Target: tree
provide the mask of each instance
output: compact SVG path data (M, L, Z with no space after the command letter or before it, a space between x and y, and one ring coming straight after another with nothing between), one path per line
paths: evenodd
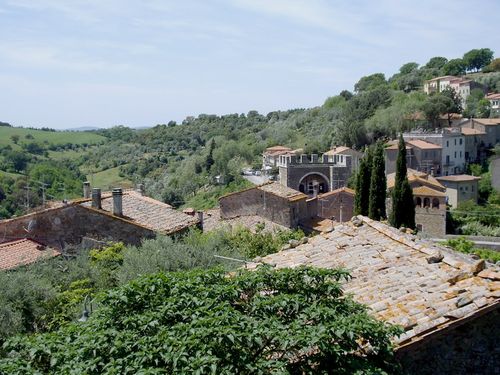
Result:
M414 62L411 62L407 63L402 66L401 66L400 70L399 70L401 74L405 74L403 75L409 74L417 70L419 65L418 63Z
M389 326L369 315L367 309L342 293L342 281L350 277L345 270L330 270L307 267L274 270L267 266L261 266L255 271L240 271L230 277L221 269L147 275L108 292L99 300L100 308L87 322L71 324L53 333L13 339L4 344L4 357L0 362L0 373L83 373L90 374L113 373L204 373L221 374L270 373L294 374L331 372L333 365L337 374L392 373L397 371L390 341L391 336L401 333L399 328Z
M427 119L432 125L434 127L438 127L438 121L441 115L445 113L450 113L455 106L455 102L448 96L447 96L442 93L436 93L428 97L426 102L422 105L422 109Z
M441 94L451 99L452 103L446 110L448 121L449 126L451 126L451 117L453 113L461 113L463 110L462 102L462 98L453 88L449 87L448 87L442 91Z
M214 163L213 152L215 148L215 143L214 139L212 139L209 148L209 152L206 158L205 163L206 170L209 171Z
M10 137L13 143L16 144L17 144L20 138L20 136L16 134L15 134Z
M342 90L339 95L339 96L343 97L346 101L350 101L348 100L352 99L353 95L350 91L346 90Z
M371 177L372 165L372 152L370 148L366 148L365 152L365 156L361 159L357 174L356 181L356 190L354 206L354 211L355 215L359 215L368 216L369 208L369 198Z
M383 73L376 73L371 75L362 77L355 85L354 87L355 91L359 93L364 91L368 91L387 84L387 82Z
M492 60L490 64L484 68L483 67L483 72L500 72L500 58L495 58L497 59Z
M369 217L374 220L380 220L386 218L386 192L387 188L385 172L384 148L383 144L380 140L375 147L372 165L372 169L370 178L369 199Z
M466 63L461 59L452 59L447 62L442 68L442 73L445 75L450 75L457 76L464 75L466 72Z
M484 98L484 94L483 90L479 89L473 89L469 95L466 100L466 107L463 113L464 117L473 118L485 118L489 117L490 113L490 102Z
M426 68L431 69L441 69L447 64L448 60L447 58L437 56L439 57L434 57L429 60L429 61L425 66Z
M488 48L484 48L480 49L473 49L464 54L463 59L465 66L467 71L478 71L492 62L494 53Z
M413 194L407 177L406 154L406 146L402 135L400 135L396 165L395 183L392 192L392 208L389 220L391 225L394 227L399 228L403 226L414 229L415 227L415 208L413 198Z

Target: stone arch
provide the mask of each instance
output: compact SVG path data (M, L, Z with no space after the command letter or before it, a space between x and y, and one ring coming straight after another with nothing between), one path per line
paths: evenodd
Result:
M432 201L432 208L434 208L439 209L440 203L438 198L433 198Z
M421 207L422 205L422 201L421 197L416 197L415 200L415 206L417 207Z
M430 207L430 198L426 197L425 197L423 201L423 207L427 208Z
M298 190L306 194L311 195L315 195L325 193L329 191L329 180L324 174L317 172L310 172L302 177L299 183Z

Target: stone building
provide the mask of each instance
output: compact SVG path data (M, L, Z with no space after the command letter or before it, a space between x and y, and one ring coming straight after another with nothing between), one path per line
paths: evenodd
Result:
M260 264L269 264L277 268L296 267L304 265L323 268L344 268L350 271L352 278L345 281L342 287L345 293L353 296L354 300L367 306L369 311L374 317L387 323L400 325L403 329L402 335L393 338L397 358L403 366L402 373L411 375L434 374L446 375L469 374L498 374L500 353L498 342L500 335L499 313L500 301L500 270L498 266L402 232L383 223L358 216L352 222L337 224L333 231L312 237L307 244L256 259L255 263L247 264L247 269L254 269Z
M457 208L458 204L465 201L471 200L475 203L477 203L478 197L478 182L482 178L470 175L455 175L453 176L448 176L438 177L437 179L446 189L447 203L453 208Z
M426 94L430 94L443 91L448 88L452 89L460 96L463 108L466 106L466 101L472 90L476 89L480 89L486 92L486 88L481 84L470 79L448 75L434 78L424 82L424 91Z
M321 194L309 200L308 201L309 211L312 217L316 216L317 218L330 219L336 222L343 222L348 221L353 217L355 191L346 187L344 187L327 193Z
M297 228L302 220L306 220L308 216L306 200L307 196L303 193L297 191L286 187L276 182L272 182L257 186L237 192L228 194L219 198L220 212L221 219L226 220L241 217L258 216L262 217L287 228Z
M351 156L351 166L353 171L357 170L360 162L364 155L363 153L348 147L344 146L338 146L324 153L323 155L327 155L329 157L329 161L334 161L339 158L339 155L346 155Z
M409 140L404 143L406 143L406 156L408 169L409 168L427 173L439 175L441 173L442 165L442 146L422 140ZM395 141L391 141L385 149L385 168L386 174L395 173L398 150L398 142L396 139Z
M460 126L463 132L464 128L475 129L484 134L482 136L482 140L487 148L492 148L498 143L500 143L500 118L473 118L461 123Z
M304 151L301 149L292 150L291 148L284 146L279 145L270 147L265 150L263 154L263 158L262 169L266 174L273 169L278 167L279 156L284 155L294 155L299 154Z
M408 169L407 174L408 180L412 189L415 207L415 220L417 228L419 231L429 236L433 236L439 238L443 238L446 233L446 188L434 177L425 173ZM395 180L395 173L392 173L387 176L387 187L389 192L388 197L390 197L390 191L394 188ZM387 212L391 211L391 202L388 198L387 207Z
M169 205L144 196L139 192L128 190L115 189L112 193L101 193L100 189L93 189L91 199L89 185L85 185L84 192L85 198L66 203L60 203L46 209L37 211L20 217L0 221L0 233L5 234L9 240L20 239L29 239L64 252L67 247L79 246L84 238L118 241L137 245L141 243L142 239L154 237L158 234L171 235L179 233L199 224L199 220L176 210Z
M335 190L342 187L345 187L352 172L352 159L351 155L320 155L313 154L311 155L281 155L278 162L279 170L279 180L282 185L299 191L308 195L313 196Z
M441 167L439 171L435 171L435 175L450 175L463 173L465 169L465 140L460 128L456 127L457 128L449 128L437 129L431 132L416 131L403 134L404 141L408 141L421 140L432 144L441 146Z
M486 133L476 129L466 127L462 127L461 132L464 137L465 141L465 162L468 164L476 163L480 163L487 159L487 149L484 142Z

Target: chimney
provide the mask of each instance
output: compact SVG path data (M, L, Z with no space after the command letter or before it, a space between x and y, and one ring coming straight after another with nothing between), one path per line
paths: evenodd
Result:
M92 205L91 203L92 208L101 209L101 189L99 188L93 188L92 191Z
M144 184L141 183L137 185L137 190L136 188L137 192L139 192L143 197L145 194L145 188Z
M198 223L200 229L203 230L204 222L204 215L203 211L198 211L197 213L199 221L199 225Z
M91 188L90 183L91 182L87 181L83 183L83 196L86 200L87 199L91 198Z
M112 214L116 216L123 216L122 199L123 192L121 188L114 188L112 192L113 205L112 208Z

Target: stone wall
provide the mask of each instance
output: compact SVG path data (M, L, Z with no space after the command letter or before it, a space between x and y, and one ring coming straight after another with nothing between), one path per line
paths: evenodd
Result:
M411 375L425 375L429 374L450 375L487 375L500 374L500 346L498 342L500 335L500 312L498 309L460 326L443 333L434 339L430 338L428 341L398 350L396 354L406 374Z
M5 242L17 238L29 238L58 249L64 249L66 244L79 244L83 237L90 237L99 240L107 240L120 241L130 244L138 245L143 238L151 238L155 236L155 232L111 215L82 207L78 203L42 211L0 222L0 242ZM8 233L8 237L4 236Z
M322 196L318 196L317 209L317 216L323 218L332 219L340 222L344 222L348 221L353 217L354 201L354 195L353 195L343 191L335 194L326 194ZM342 212L340 211L342 206Z
M311 174L318 174L324 177L328 185L328 191L330 191L347 186L347 181L351 174L351 159L347 157L347 167L343 166L338 166L319 163L314 163L292 164L285 167L280 167L280 183L295 190L300 190L300 183L303 178Z
M419 207L415 207L415 222L420 231L431 237L444 238L446 231L446 211L442 209L424 208Z
M286 198L260 190L256 187L222 197L219 200L221 216L222 219L228 219L243 216L248 216L257 215L289 228L296 228L301 220L307 217L307 207L305 199L293 200L290 201Z

